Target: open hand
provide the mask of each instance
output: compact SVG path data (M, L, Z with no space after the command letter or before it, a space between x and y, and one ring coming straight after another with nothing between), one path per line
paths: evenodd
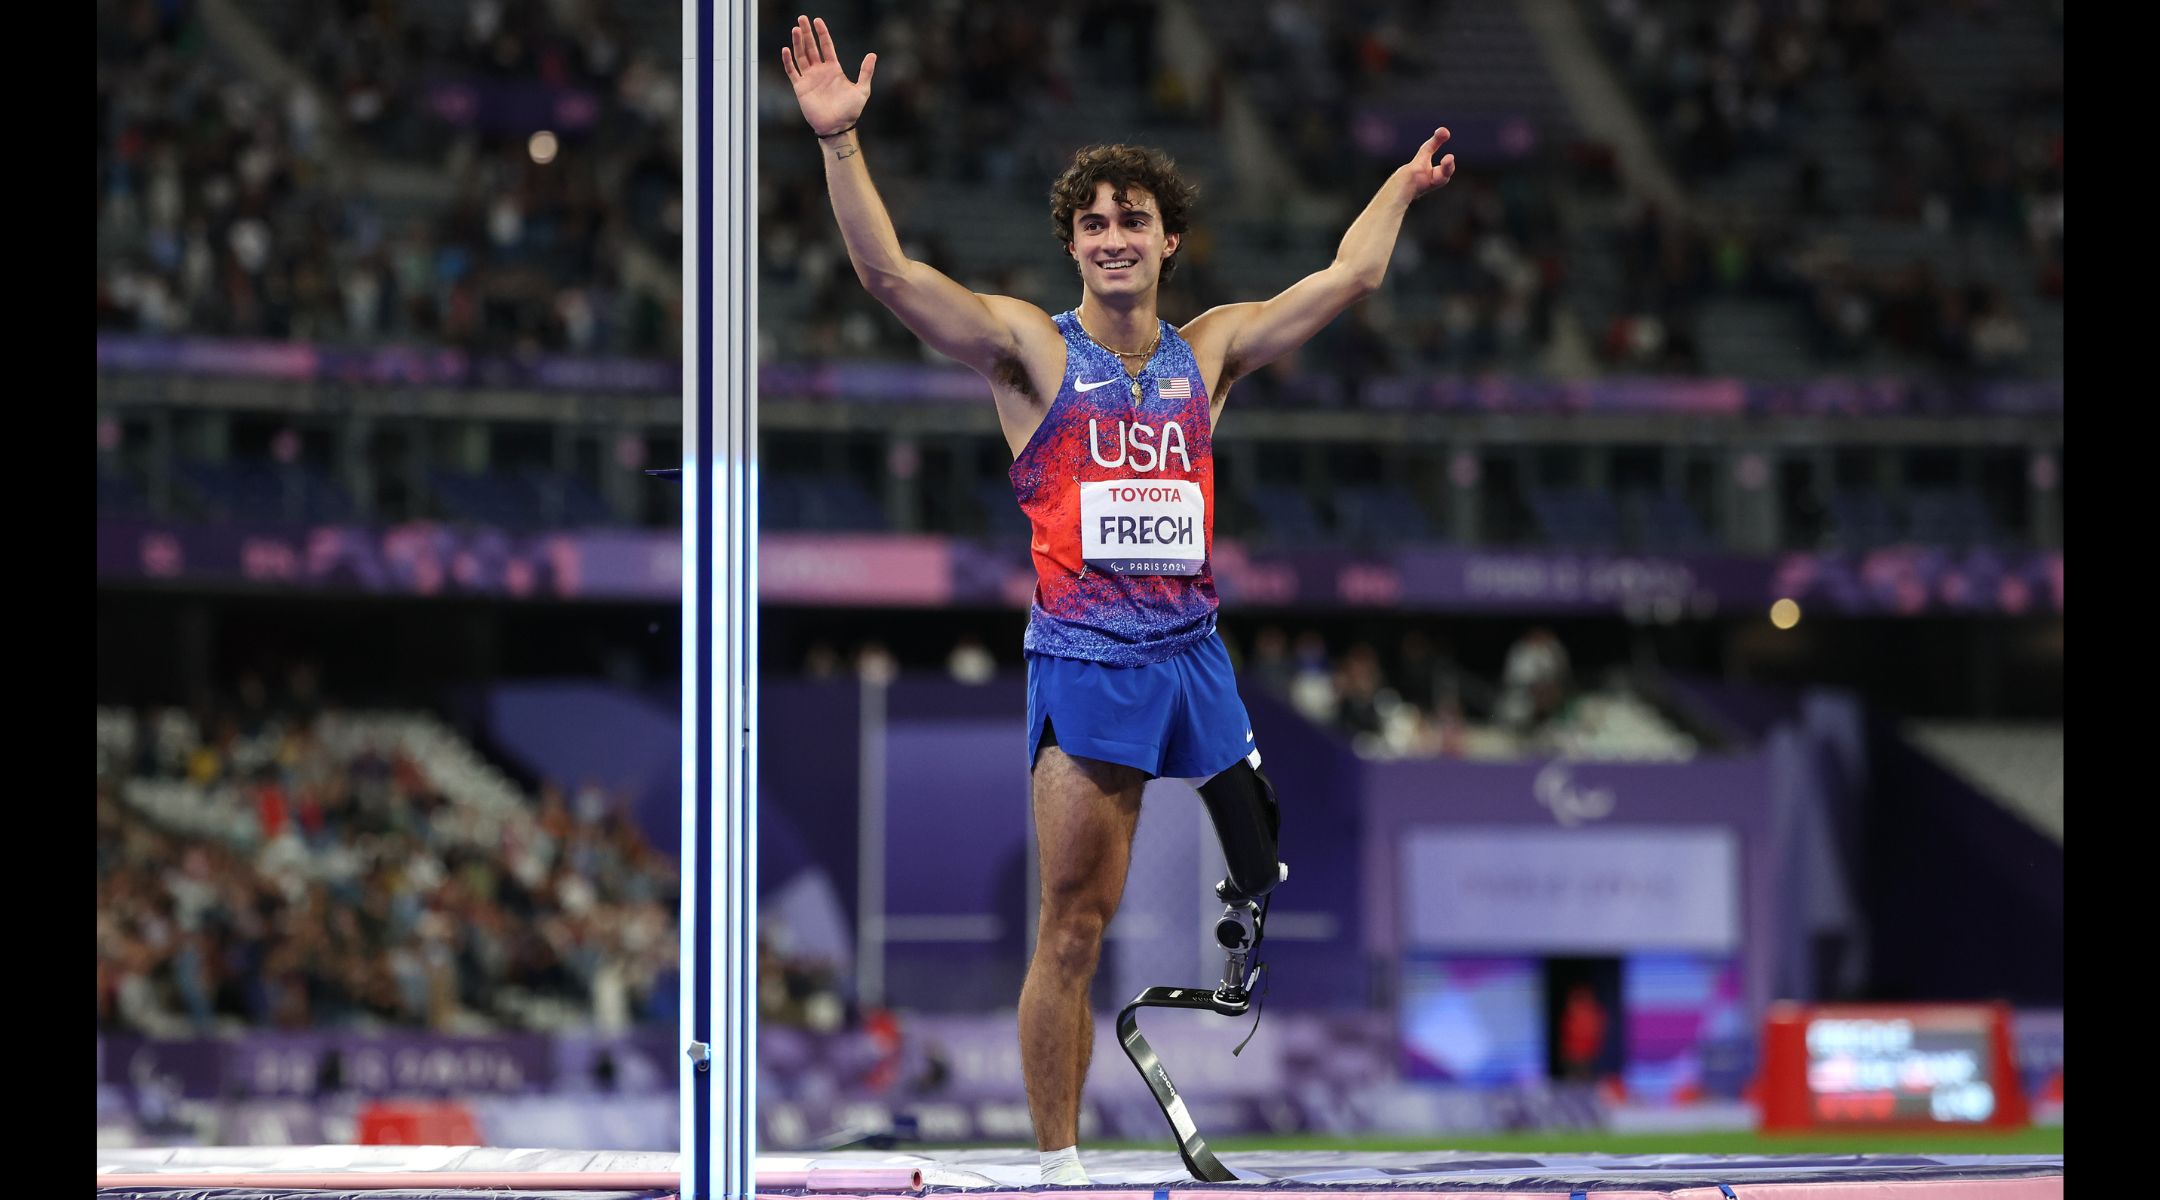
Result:
M863 57L857 82L849 81L839 63L833 40L823 19L812 20L801 15L791 30L791 45L782 49L782 65L791 83L802 112L814 132L821 135L837 132L856 123L868 101L876 57L874 52Z
M1432 157L1451 137L1450 130L1440 126L1420 147L1408 164L1413 199L1447 184L1455 172L1456 160L1452 154L1444 155L1436 164Z

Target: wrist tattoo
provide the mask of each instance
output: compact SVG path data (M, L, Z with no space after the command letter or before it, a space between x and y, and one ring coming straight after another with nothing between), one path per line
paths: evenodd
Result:
M855 155L858 151L858 147L850 144L843 144L835 149L836 158L844 159Z

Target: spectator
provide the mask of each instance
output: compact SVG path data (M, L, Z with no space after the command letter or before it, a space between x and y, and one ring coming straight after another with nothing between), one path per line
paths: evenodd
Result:
M1335 719L1336 726L1354 739L1365 737L1377 738L1385 731L1387 713L1399 703L1393 692L1384 687L1376 652L1369 643L1358 642L1346 653L1337 668Z
M1278 696L1289 697L1295 676L1295 666L1290 655L1288 638L1280 626L1270 625L1262 627L1255 637L1251 657L1245 669L1264 689Z
M1535 735L1558 715L1568 700L1571 685L1569 659L1565 649L1551 630L1538 626L1525 633L1507 652L1497 716L1503 725L1525 736Z
M882 642L872 640L865 643L858 649L856 657L856 674L864 681L879 685L888 685L895 681L899 672L899 661Z
M996 674L996 662L979 637L971 633L961 635L949 656L947 665L950 676L958 682L974 685L987 684Z
M1295 644L1294 659L1294 673L1288 695L1294 707L1308 719L1321 724L1332 724L1335 720L1337 704L1336 686L1329 665L1325 641L1317 631L1308 630L1299 634Z

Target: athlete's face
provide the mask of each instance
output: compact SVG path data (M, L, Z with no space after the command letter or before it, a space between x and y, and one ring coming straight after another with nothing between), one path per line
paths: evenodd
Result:
M1120 205L1113 196L1113 184L1101 182L1092 205L1074 216L1072 251L1087 289L1104 296L1144 295L1156 286L1163 264L1178 248L1180 236L1163 230L1154 196L1134 185L1126 189L1126 204Z

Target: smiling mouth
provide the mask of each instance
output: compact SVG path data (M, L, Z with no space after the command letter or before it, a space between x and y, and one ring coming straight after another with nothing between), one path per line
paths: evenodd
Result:
M1107 272L1116 273L1138 266L1138 260L1114 260L1112 261L1099 263L1099 268Z

